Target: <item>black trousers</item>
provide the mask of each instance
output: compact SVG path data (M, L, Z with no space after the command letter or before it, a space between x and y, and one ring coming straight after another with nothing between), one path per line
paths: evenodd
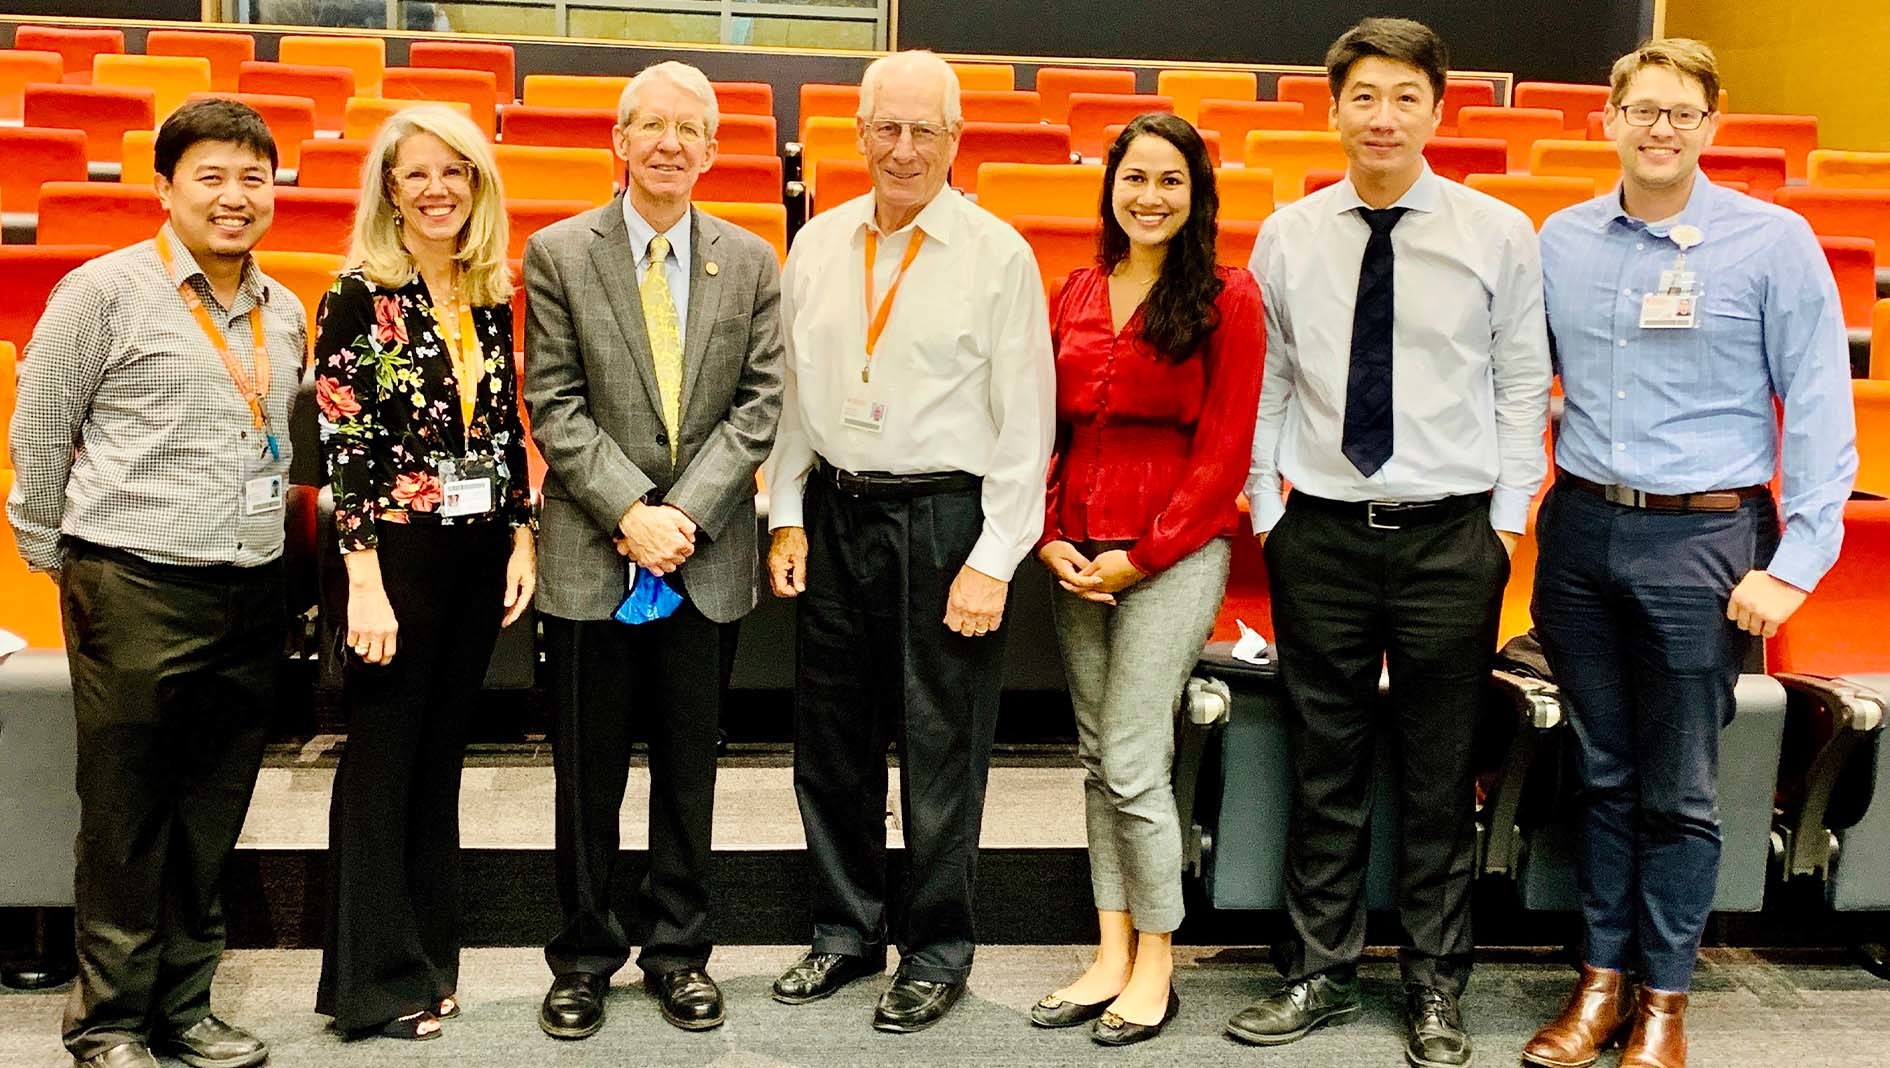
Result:
M254 787L267 736L285 633L283 582L280 565L180 567L150 563L131 554L76 542L69 545L63 577L62 615L73 686L77 736L77 787L81 808L75 882L78 977L66 1009L63 1042L76 1059L85 1059L118 1045L190 1026L210 1012L210 987L226 937L220 885Z
M368 665L347 649L345 690L350 729L332 793L329 823L330 885L323 958L315 1011L334 1017L337 1029L357 1032L427 1008L457 990L461 907L459 796L468 711L484 680L503 614L504 579L513 537L505 524L441 526L382 523L377 551L384 586L398 625L395 657L385 665Z
M1508 557L1490 525L1487 496L1462 496L1446 518L1397 530L1372 529L1361 516L1341 514L1295 492L1265 545L1282 675L1290 702L1289 741L1295 758L1284 897L1296 938L1277 955L1288 979L1352 970L1363 949L1372 769L1381 732L1388 735L1401 771L1402 853L1396 896L1407 939L1400 958L1405 981L1460 993L1468 979L1473 945L1469 905L1474 861L1473 732L1492 657ZM1389 706L1378 698L1381 668L1390 678Z
M807 488L808 579L797 616L795 785L812 864L814 951L858 955L881 951L887 938L885 847L887 784L885 756L889 739L899 746L908 883L902 929L896 934L904 974L920 980L955 983L967 977L974 952L972 901L980 826L999 701L1004 636L1008 627L980 638L957 635L943 625L949 589L980 534L983 518L978 490L898 499L853 499L814 476Z
M708 887L721 693L734 653L739 624L711 622L686 599L670 618L631 626L608 620L570 620L543 616L554 718L552 739L556 781L556 871L564 927L545 949L552 973L587 972L610 977L627 962L632 941L612 903L620 843L619 823L635 734L647 736L651 781L648 821L649 864L639 890L640 915L647 929L637 963L649 976L706 964L712 948Z

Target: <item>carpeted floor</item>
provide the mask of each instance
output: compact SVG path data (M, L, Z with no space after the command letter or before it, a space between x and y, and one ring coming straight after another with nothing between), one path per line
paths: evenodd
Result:
M629 967L618 976L605 1029L589 1041L561 1044L539 1033L534 1014L548 978L536 949L468 950L463 965L466 1014L438 1041L414 1044L379 1039L343 1044L309 1008L320 959L314 951L241 951L227 957L215 992L218 1012L259 1032L271 1043L276 1068L361 1068L408 1065L477 1068L558 1068L562 1066L712 1066L719 1068L889 1066L995 1066L1160 1065L1322 1068L1402 1064L1396 965L1380 960L1365 968L1367 1011L1356 1021L1287 1046L1263 1051L1235 1044L1220 1033L1224 1019L1272 985L1272 973L1256 950L1184 949L1175 984L1184 1001L1181 1016L1158 1041L1121 1051L1098 1048L1082 1033L1033 1030L1024 1015L1035 998L1073 977L1086 962L1084 948L1063 946L983 948L968 996L944 1023L916 1036L881 1035L869 1029L873 1003L886 981L857 984L824 1002L792 1009L769 1000L768 984L799 952L795 947L742 947L719 951L711 965L729 1000L729 1023L716 1031L689 1035L663 1024ZM1715 949L1703 957L1691 1013L1692 1064L1706 1068L1876 1068L1890 1062L1890 985L1836 959ZM1572 972L1533 954L1489 951L1465 1001L1480 1066L1515 1065L1520 1045L1538 1024L1558 1008ZM0 1068L63 1068L70 1063L57 1042L63 993L0 992Z

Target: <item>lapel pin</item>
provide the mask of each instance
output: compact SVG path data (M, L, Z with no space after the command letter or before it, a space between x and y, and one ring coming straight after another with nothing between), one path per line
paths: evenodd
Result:
M713 261L709 261L705 263L705 273L710 276L716 276L719 272L719 267L717 263Z

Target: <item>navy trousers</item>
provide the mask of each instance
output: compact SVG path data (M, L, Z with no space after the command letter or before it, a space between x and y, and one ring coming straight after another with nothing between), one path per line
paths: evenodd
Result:
M1778 520L1770 497L1754 498L1732 512L1675 512L1628 508L1561 485L1549 493L1538 519L1539 560L1532 608L1535 625L1556 680L1570 701L1584 794L1579 882L1586 934L1585 961L1598 968L1638 971L1648 987L1686 992L1702 932L1714 899L1721 844L1716 796L1720 731L1734 716L1733 690L1750 638L1724 615L1731 591L1750 569L1766 566L1778 542Z

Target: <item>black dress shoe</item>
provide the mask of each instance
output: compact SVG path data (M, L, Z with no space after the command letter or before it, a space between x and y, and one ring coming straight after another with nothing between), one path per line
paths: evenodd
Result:
M263 1063L268 1057L267 1045L251 1034L211 1015L182 1030L163 1035L154 1044L158 1050L169 1054L193 1068L246 1068Z
M900 975L895 977L894 983L881 997L876 1008L873 1025L876 1030L898 1033L916 1032L932 1026L945 1016L965 990L965 982L930 982Z
M664 1019L678 1028L694 1031L711 1029L724 1023L724 1007L722 995L715 981L702 969L693 967L674 970L661 975L646 977L646 985L657 999Z
M1349 1019L1360 1011L1357 977L1340 980L1327 973L1320 974L1294 981L1236 1014L1226 1025L1227 1034L1241 1041L1264 1046L1285 1044L1299 1039L1321 1024Z
M1126 1020L1114 1012L1104 1012L1097 1021L1092 1031L1092 1039L1100 1044L1110 1046L1124 1046L1148 1040L1158 1036L1168 1023L1177 1016L1180 1006L1178 994L1171 987L1164 1013L1160 1021L1152 1025L1141 1024Z
M1407 1061L1416 1068L1458 1068L1471 1062L1472 1049L1462 1019L1458 998L1453 994L1427 986L1411 985L1406 987L1406 1013L1407 1037L1405 1051Z
M83 1060L75 1060L76 1068L159 1068L159 1063L145 1042L134 1041L117 1045Z
M604 1000L609 986L607 977L589 972L571 972L557 976L542 1003L539 1018L541 1029L554 1038L574 1040L588 1037L596 1032L604 1022Z
M1068 1001L1050 993L1033 1006L1029 1015L1033 1025L1045 1028L1068 1028L1092 1021L1103 1015L1112 999L1087 1004Z
M884 952L862 956L814 952L810 951L777 979L773 984L772 995L775 1000L790 1005L804 1004L828 997L843 986L858 979L883 973L885 966Z

